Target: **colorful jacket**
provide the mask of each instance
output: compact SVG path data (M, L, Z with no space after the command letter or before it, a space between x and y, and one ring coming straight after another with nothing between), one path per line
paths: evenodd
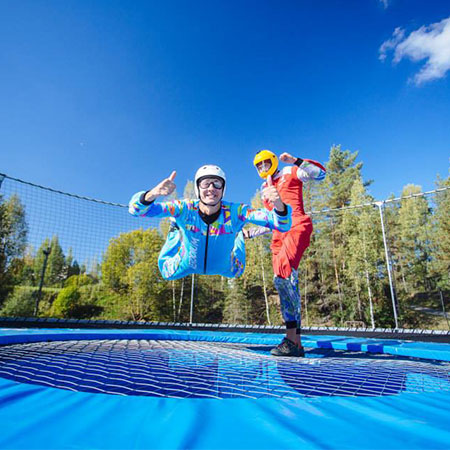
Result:
M245 268L245 248L243 236L241 230L247 222L284 232L289 231L291 224L291 208L287 205L287 215L281 216L274 211L269 211L265 209L253 209L245 204L222 201L221 212L217 220L208 226L199 215L199 200L177 200L165 202L154 202L149 205L141 203L141 196L146 192L138 192L131 199L129 205L129 211L133 216L162 217L174 217L177 227L169 233L167 239L159 255L158 263L162 276L166 279L178 279L193 273L197 274L220 275L231 278L238 277L242 274Z

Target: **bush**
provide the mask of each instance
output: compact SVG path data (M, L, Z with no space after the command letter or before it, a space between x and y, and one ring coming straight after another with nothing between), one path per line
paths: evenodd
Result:
M68 278L64 283L64 287L75 287L88 286L96 283L96 280L91 276L87 274L79 274L77 275L73 275Z
M69 286L60 290L58 295L52 306L50 313L52 317L80 319L90 319L100 314L103 308L97 305L96 297L92 295L92 290L91 286L83 286L79 287L75 286Z
M72 286L61 289L51 309L51 314L53 317L66 318L76 318L77 312L77 308L79 307L81 295L76 286Z
M7 298L3 306L0 310L0 316L11 317L32 317L34 313L35 303L38 290L36 287L16 286L11 294ZM41 293L41 297L39 305L39 316L47 316L53 301L58 292L53 289L46 289L44 288Z
M32 317L34 312L35 302L35 291L32 289L26 289L16 288L6 299L2 308L0 311L0 316L15 317Z

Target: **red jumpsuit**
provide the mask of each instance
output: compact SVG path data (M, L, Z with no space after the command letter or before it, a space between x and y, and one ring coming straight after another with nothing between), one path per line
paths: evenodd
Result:
M271 248L274 274L282 278L289 278L293 269L297 270L301 259L304 252L310 243L310 239L313 229L311 218L305 213L303 202L303 183L312 180L322 180L325 176L326 169L320 163L310 160L303 160L300 166L295 165L285 167L274 175L272 180L280 195L282 201L292 207L292 224L291 228L288 232L284 233L273 231ZM264 206L269 209L271 206L264 200ZM266 183L262 185L265 187Z

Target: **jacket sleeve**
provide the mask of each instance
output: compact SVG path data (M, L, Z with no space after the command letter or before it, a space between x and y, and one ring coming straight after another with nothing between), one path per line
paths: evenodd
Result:
M129 203L129 213L134 216L147 217L174 217L176 218L181 217L186 209L186 201L175 200L166 202L152 202L149 204L144 201L143 197L147 191L141 191L135 194L134 194Z
M297 176L299 180L303 182L313 181L320 181L325 178L326 170L324 166L317 162L309 159L304 159L300 165L297 170Z
M247 230L247 239L251 239L267 234L272 232L272 230L268 228L262 227L252 227L248 229Z
M292 208L288 205L286 205L286 215L279 215L274 209L270 211L266 209L254 209L249 206L241 203L238 207L238 218L241 222L243 227L246 223L251 223L282 232L290 231Z

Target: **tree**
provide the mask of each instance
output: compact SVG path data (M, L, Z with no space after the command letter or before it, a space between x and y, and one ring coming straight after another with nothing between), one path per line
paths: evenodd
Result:
M250 303L244 287L244 280L240 278L228 280L228 292L225 299L223 317L225 323L234 324L245 324L249 323L250 313Z
M272 260L272 254L270 248L272 233L269 233L246 241L246 269L243 275L244 285L249 299L251 303L251 318L252 322L260 324L272 324L272 319L271 310L280 306L278 301L275 305L271 305L270 296L274 291L274 287L272 281L273 277ZM257 191L251 201L252 208L262 208L263 204L259 190ZM249 229L255 226L249 225Z
M64 254L59 242L59 238L55 235L50 241L47 237L41 244L34 259L34 277L37 285L40 280L47 252L49 251L47 258L47 264L44 279L44 286L50 286L61 287L68 274L68 272Z
M0 306L8 294L13 289L14 277L18 274L20 266L16 264L23 255L26 247L27 231L27 226L25 218L25 210L17 195L12 195L8 201L4 202L2 196L0 196Z
M140 230L120 234L117 238L112 238L105 254L102 265L103 283L112 291L128 300L128 306L125 315L134 320L170 320L172 311L171 305L166 298L170 298L168 283L161 278L157 263L158 255L163 243L161 236L156 229Z
M390 225L390 233L393 241L391 250L393 259L396 278L400 281L397 285L399 292L411 297L420 291L425 289L428 284L428 268L430 256L430 215L431 211L425 196L417 196L419 197L403 198L400 203L395 219L395 223ZM416 194L420 194L421 190L420 186L408 185L403 188L402 197L406 197Z
M61 289L56 299L53 303L51 310L52 317L65 318L77 318L77 310L79 309L80 303L81 294L76 286L70 286L65 288Z
M432 270L433 278L436 280L437 286L440 290L450 290L450 189L437 193L435 201L436 206L434 215L432 237L432 247L433 251ZM438 179L437 184L437 188L450 188L450 175L444 180Z
M347 316L347 320L363 321L367 323L369 318L371 326L375 328L374 299L374 294L380 290L380 283L377 283L377 275L380 271L380 255L382 255L382 245L378 213L373 205L343 210L342 230L346 237L346 253L344 274L349 281L353 288L348 287L346 298L350 312ZM350 206L357 206L372 202L373 198L366 193L362 180L358 178L354 183L351 192Z
M35 302L35 293L31 288L26 288L16 287L13 292L9 294L0 310L0 315L8 317L32 317L34 312Z
M311 241L311 249L305 255L300 268L302 277L306 277L303 268L307 269L306 288L307 294L312 301L313 298L319 315L325 323L332 320L338 324L342 324L346 317L345 306L346 306L345 251L347 236L342 227L343 214L341 210L335 210L351 204L351 189L355 181L362 178L361 174L362 162L356 162L357 152L352 153L348 150L343 151L340 146L333 146L330 151L330 158L326 165L327 174L324 180L314 188L306 191L307 204L315 211L332 210L327 212L318 212L313 215L314 231ZM314 306L309 302L309 307ZM363 183L364 187L369 183ZM313 311L309 308L308 313Z

